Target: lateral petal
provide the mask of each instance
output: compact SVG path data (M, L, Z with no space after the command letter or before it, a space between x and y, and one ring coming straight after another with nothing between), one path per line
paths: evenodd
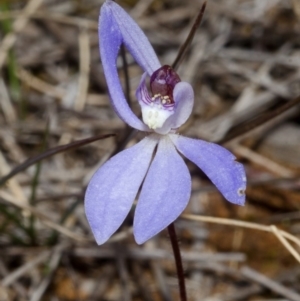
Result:
M244 205L245 201L246 177L244 168L242 164L237 162L234 155L226 149L216 144L196 139L187 138L176 135L170 135L170 136L176 147L183 155L198 166L210 179L227 200L232 203L240 205Z
M157 152L148 172L145 180L142 189L137 205L134 218L134 234L136 242L140 245L155 235L165 228L171 223L180 215L187 205L191 194L191 178L187 167L183 160L177 152L169 138L166 136L161 138L159 143Z
M121 152L109 160L100 168L96 171L88 185L85 196L85 211L89 223L96 240L99 245L107 241L113 233L117 230L124 220L129 212L142 182L149 167L154 149L158 141L156 137L148 136L134 146Z
M193 108L194 102L194 92L192 87L189 83L185 82L179 82L175 87L173 92L174 96L175 106L175 112L173 116L171 118L173 121L172 128L177 128L184 124L187 120L191 114Z
M192 87L189 83L185 82L178 82L175 86L173 93L175 103L174 114L167 119L162 127L155 131L161 134L166 134L172 129L176 129L185 123L191 114L193 108L194 102L194 92Z
M115 111L121 119L132 127L142 131L149 131L146 125L133 113L128 104L125 97L120 81L117 69L116 62L121 43L123 42L123 34L120 30L118 23L116 21L111 8L115 6L111 1L109 1L102 5L99 22L99 33L100 49L101 59L111 99L112 105Z

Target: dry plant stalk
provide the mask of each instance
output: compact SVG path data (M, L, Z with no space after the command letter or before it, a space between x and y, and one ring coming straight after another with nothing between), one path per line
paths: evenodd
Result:
M30 0L25 7L22 12L17 18L14 22L13 27L13 32L7 34L3 40L0 47L0 70L2 69L3 65L4 64L7 57L7 54L10 49L14 44L15 43L17 38L17 34L25 27L28 21L28 20L31 16L39 7L42 4L43 0Z
M223 218L212 217L208 216L204 216L188 214L184 214L180 217L188 220L199 221L209 223L221 224L223 225L234 226L256 230L273 233L279 240L283 245L300 264L300 254L288 243L286 239L288 239L292 241L300 247L300 239L293 235L282 230L279 230L275 225L271 225L267 226L255 223L245 222L240 220L236 220Z

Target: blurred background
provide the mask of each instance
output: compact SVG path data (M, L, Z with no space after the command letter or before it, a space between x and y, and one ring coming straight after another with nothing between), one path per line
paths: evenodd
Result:
M175 266L167 233L163 232L140 247L135 244L132 234L132 223L134 208L116 235L101 248L96 245L85 217L83 205L84 190L93 172L115 152L138 141L143 135L134 135L116 115L110 106L106 85L98 50L98 16L103 0L0 0L0 176L4 177L17 167L18 173L0 186L0 301L21 300L39 301L76 300L179 300ZM243 227L193 221L184 216L175 223L182 251L189 300L300 300L299 238L300 234L300 122L299 116L300 88L300 0L208 0L203 21L178 70L181 79L193 84L196 99L192 116L180 130L183 135L221 143L233 152L245 166L248 179L246 206L241 208L227 203L199 169L188 161L193 181L192 198L185 212L197 216L211 216L275 226L261 231ZM190 30L203 2L199 0L118 0L119 4L130 13L145 32L163 64L171 65ZM64 151L33 164L22 165L24 161L51 149L94 135L117 134L115 136ZM126 52L130 103L134 111L139 115L139 107L134 96L142 71ZM285 230L292 235L294 249L288 249L276 228ZM125 84L124 60L119 57L120 76Z

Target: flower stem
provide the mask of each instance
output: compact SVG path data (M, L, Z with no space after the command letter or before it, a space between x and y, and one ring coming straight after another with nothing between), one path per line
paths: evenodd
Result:
M187 301L186 289L185 285L185 281L183 268L181 255L177 237L175 229L174 223L171 223L168 227L168 231L173 251L175 260L179 287L180 297L180 301Z

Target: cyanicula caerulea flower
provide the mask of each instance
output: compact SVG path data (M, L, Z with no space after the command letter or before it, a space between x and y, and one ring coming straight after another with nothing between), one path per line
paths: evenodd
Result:
M210 179L227 200L235 204L243 205L245 201L245 192L246 179L243 166L235 160L234 155L219 145L195 139L186 138L176 134L176 130L186 122L192 111L194 99L194 94L191 85L181 81L179 77L171 67L161 65L152 47L143 32L127 13L118 5L111 0L107 0L101 8L99 26L100 52L103 67L113 108L121 119L135 129L150 133L145 138L135 145L119 153L106 162L93 176L87 188L85 199L85 208L88 221L98 244L104 244L120 226L129 212L137 195L138 199L134 217L133 230L136 242L140 244L151 238L172 223L183 211L187 205L191 194L191 177L187 167L181 155L195 163ZM142 112L142 121L135 115L130 108L125 98L117 71L116 61L120 47L123 42L136 61L145 70L136 93ZM148 76L150 80L150 93L146 84Z

